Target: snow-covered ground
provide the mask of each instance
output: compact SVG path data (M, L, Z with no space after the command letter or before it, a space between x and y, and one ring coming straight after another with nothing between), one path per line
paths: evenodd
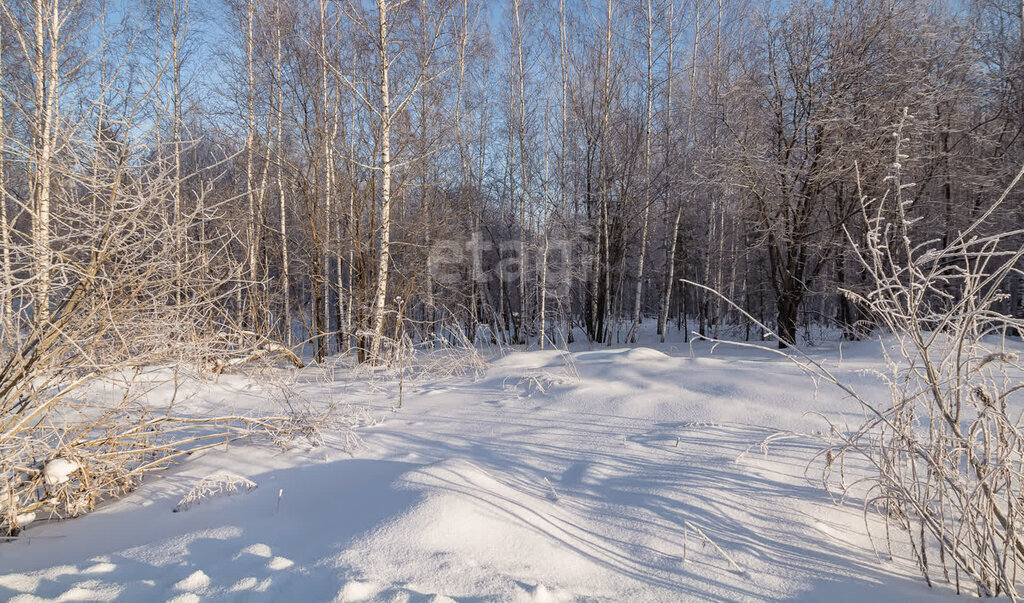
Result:
M952 598L949 590L930 590L899 550L895 561L871 548L859 499L836 505L822 487L818 453L826 424L819 414L855 424L861 415L856 405L768 351L701 345L514 352L494 358L480 376L444 377L445 361L403 384L403 407L396 410L398 383L341 367L230 375L195 387L196 395L179 403L213 412L275 410L284 397L359 414L371 423L356 430L363 444L350 455L342 429L325 431L323 446L301 445L286 451L258 441L202 453L83 519L33 526L17 541L0 545L0 600L382 600L640 601L797 599L811 601L924 600ZM876 341L811 352L864 391L885 399L887 394L870 371L881 367ZM205 499L181 513L172 510L203 477L225 471L256 482L256 490Z

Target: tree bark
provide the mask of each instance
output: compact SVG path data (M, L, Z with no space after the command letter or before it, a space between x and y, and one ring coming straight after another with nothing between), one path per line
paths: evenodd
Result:
M378 16L378 48L380 64L380 93L381 97L380 114L380 133L382 189L379 259L378 264L378 274L374 304L374 325L370 353L371 362L379 363L383 360L381 354L385 325L385 311L390 261L392 189L392 166L390 142L391 130L391 107L389 83L389 73L390 59L389 55L388 6L384 0L377 0Z
M45 328L50 319L49 303L51 282L50 216L51 208L53 148L55 143L59 78L60 50L61 46L59 0L49 0L48 5L44 5L44 0L34 0L34 29L35 39L33 73L35 85L34 148L34 163L33 198L34 202L33 229L33 245L36 278L35 323L39 329Z
M11 242L7 209L8 203L8 197L6 173L6 151L7 147L6 126L4 111L4 100L0 95L0 245L2 280L0 284L2 288L2 319L0 323L3 333L0 343L4 343L15 338L13 308L14 286L11 259ZM2 90L4 81L3 62L3 50L4 42L3 27L5 18L0 15L0 90Z
M651 200L652 175L651 170L651 141L653 114L653 13L652 0L646 0L647 42L646 118L645 123L645 155L644 160L645 182L643 219L641 233L641 247L636 276L636 283L633 318L633 323L630 330L630 343L636 343L641 317L644 270Z
M281 256L281 284L283 308L281 320L281 329L285 343L290 347L292 342L291 281L290 274L289 243L286 195L283 175L284 163L282 143L283 129L283 83L279 82L277 88L276 110L277 126L277 133L276 147L278 155L277 164L277 182L279 206L279 221ZM275 60L275 73L277 78L282 78L282 27L279 1L274 3L276 8L275 39L276 47Z
M247 4L246 58L247 78L246 167L246 196L248 207L248 217L246 225L246 260L248 281L243 288L246 292L246 306L243 316L243 322L253 329L257 329L258 320L257 265L257 251L258 247L257 228L258 215L254 169L256 136L255 98L256 94L254 74L254 21L257 0L249 0Z

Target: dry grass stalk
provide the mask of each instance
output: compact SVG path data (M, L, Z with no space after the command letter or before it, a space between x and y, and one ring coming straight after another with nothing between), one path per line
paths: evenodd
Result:
M990 231L998 211L1024 176L1023 168L1004 191L973 223L945 244L934 240L915 243L914 220L909 217L903 192L915 185L903 182L901 173L903 133L902 123L895 131L897 146L886 195L875 201L861 195L862 215L868 227L865 245L859 245L848 235L871 284L863 291L844 292L864 308L886 336L882 341L888 370L883 376L891 395L887 404L871 399L837 376L825 365L798 350L766 350L785 356L820 381L834 385L860 404L866 421L852 430L833 423L829 437L833 443L823 451L825 487L837 487L841 499L864 496L865 514L876 510L884 520L886 548L891 556L893 535L903 534L926 581L931 585L939 575L960 593L973 589L979 596L1006 596L1018 600L1024 565L1024 429L1020 405L1024 392L1024 367L1016 350L1024 343L1024 320L1000 310L1010 275L1022 275L1024 229ZM870 473L852 478L847 470L853 458L868 462ZM729 300L724 300L753 323L775 337L774 331ZM690 285L715 293L701 284L685 281Z

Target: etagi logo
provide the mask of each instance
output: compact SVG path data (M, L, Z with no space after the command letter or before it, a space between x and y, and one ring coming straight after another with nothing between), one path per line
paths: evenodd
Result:
M496 245L483 239L479 233L475 233L467 240L446 240L437 242L431 247L428 257L428 267L433 278L439 284L451 287L466 284L467 278L483 286L500 278L506 283L516 283L526 274L535 276L535 282L538 286L543 282L545 294L550 297L565 297L569 295L572 275L571 264L572 257L570 243L565 240L549 240L544 244L528 243L524 245L520 240L505 240Z

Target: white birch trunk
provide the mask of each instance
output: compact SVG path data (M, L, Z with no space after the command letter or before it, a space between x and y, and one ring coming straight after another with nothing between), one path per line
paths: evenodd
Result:
M525 73L523 55L523 35L520 11L521 7L521 0L513 0L516 37L517 85L518 101L517 105L518 129L517 133L520 152L519 162L521 183L520 200L520 229L519 254L520 314L517 321L518 343L529 344L529 337L526 331L527 299L526 267L527 259L527 241L526 207L529 188L526 143L525 139L526 129Z
M3 99L0 95L0 255L2 278L0 285L2 289L2 322L0 326L3 330L3 337L0 342L14 339L13 303L14 288L11 258L11 244L7 208L8 201L6 183L6 126ZM4 18L0 15L0 90L3 90L3 47L4 41L3 30Z
M319 0L320 35L320 56L321 96L323 117L322 148L324 165L325 209L326 226L324 236L323 266L318 269L323 271L323 314L325 322L325 331L329 333L331 320L330 303L331 290L330 281L330 265L332 256L333 222L333 162L331 144L333 139L328 110L329 105L327 52L326 39L326 1ZM330 337L326 337L323 344L328 351L330 346Z
M172 56L172 113L173 175L173 223L178 224L182 217L181 188L181 91L181 49L187 30L188 0L184 0L184 8L179 4L179 0L172 0L171 12ZM175 228L175 300L180 304L182 300L182 291L185 286L183 275L183 261L187 261L188 251L183 237L188 231Z
M653 13L651 0L646 0L647 31L647 80L646 103L645 142L645 189L643 218L641 234L641 248L637 270L633 322L630 332L630 343L636 343L640 321L644 267L647 243L651 198L650 192L652 183L651 172L651 136L653 113Z
M680 199L676 198L676 189L673 177L666 196L677 205L671 231L671 239L668 244L667 265L667 277L663 294L663 298L658 328L660 335L660 342L665 343L667 336L668 320L675 280L675 262L683 207ZM672 109L673 105L673 64L675 44L675 0L671 0L669 4L668 33L669 44L667 53L666 98L666 149L671 149L674 131L672 127L673 121ZM695 38L695 45L699 39L699 28ZM699 2L696 16L699 23Z
M287 205L283 176L283 151L282 147L283 129L283 86L279 83L277 90L277 120L276 147L278 155L277 180L279 207L279 221L281 256L281 282L283 302L282 327L285 343L290 347L292 343L292 333L290 283L291 285L288 237ZM275 73L282 78L282 26L280 14L280 3L276 2L277 16L275 27L275 41L276 45L275 60Z
M248 282L246 286L250 326L256 329L258 307L256 296L257 266L257 214L254 172L254 158L256 133L255 112L255 84L253 68L254 52L254 15L256 7L256 0L249 0L247 6L246 62L247 68L247 114L246 129L247 133L246 146L246 195L248 207L248 220L246 226L246 252L248 272Z
M374 298L374 325L370 353L371 362L378 363L382 361L381 354L385 324L385 311L390 261L391 207L392 171L390 141L391 125L391 109L389 83L389 63L390 59L388 51L389 39L387 15L388 5L384 0L377 0L378 16L378 36L380 64L380 88L381 100L380 109L381 131L380 135L382 184L379 262L377 283Z
M34 308L36 325L41 328L49 323L49 302L51 283L50 223L53 149L56 133L57 105L57 89L59 84L60 32L59 0L52 0L46 5L43 0L34 0L34 31L35 41L33 70L35 101L33 198L34 202L33 223L33 247L36 278L37 282Z

